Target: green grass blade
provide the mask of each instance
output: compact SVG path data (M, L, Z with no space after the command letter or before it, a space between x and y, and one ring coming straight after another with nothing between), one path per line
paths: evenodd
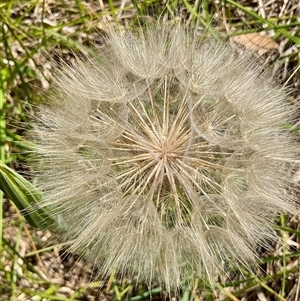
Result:
M6 132L6 123L4 106L5 104L5 90L6 82L5 77L6 79L6 75L5 73L6 69L2 69L0 73L0 160L4 162L5 162L5 152ZM1 190L0 193L0 239L1 243L0 245L0 249L1 251L2 241L2 236L3 228L2 230L3 209L3 194Z
M274 29L275 30L279 33L287 38L291 41L298 45L300 44L300 39L295 36L291 34L283 28L281 27L277 27L274 23L269 20L262 17L253 11L244 6L237 2L232 0L226 0L226 2L231 4L236 7L240 9L251 16L252 17L258 20L264 24L266 24L268 25L270 29Z

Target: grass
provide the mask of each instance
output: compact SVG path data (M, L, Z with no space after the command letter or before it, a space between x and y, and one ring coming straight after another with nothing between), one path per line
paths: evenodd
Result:
M294 89L290 100L296 102L300 84L300 39L299 8L298 1L269 1L264 7L253 1L190 1L182 0L158 1L154 0L140 1L109 1L105 4L101 1L61 0L57 1L43 0L12 0L0 2L0 160L20 172L25 172L19 162L24 159L22 153L27 148L26 141L22 138L33 106L43 101L41 95L49 87L50 71L46 61L49 55L55 60L69 60L73 52L91 51L91 45L97 44L104 19L122 26L134 26L146 15L151 18L168 18L172 20L184 19L187 24L197 24L211 34L220 34L224 36L240 36L247 40L247 34L255 32L270 37L277 43L279 52L267 52L259 59L268 60L276 68L279 80ZM146 300L152 298L156 300L170 299L158 285L149 290L142 284L128 283L112 274L108 282L103 286L101 279L95 279L92 271L75 255L64 253L65 246L58 244L55 235L48 230L42 231L30 227L13 204L0 192L0 240L0 300L6 301L41 300ZM213 292L196 279L191 287L175 298L182 301L243 300L280 300L297 301L300 297L300 276L299 272L300 242L300 223L298 218L281 215L278 221L278 230L283 241L276 243L274 254L262 253L261 268L254 273L244 269L242 274L232 271L232 280L218 285ZM289 125L299 134L299 125Z

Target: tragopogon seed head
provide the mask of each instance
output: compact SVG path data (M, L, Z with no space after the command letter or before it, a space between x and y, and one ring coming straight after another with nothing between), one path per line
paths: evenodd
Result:
M283 126L293 119L294 109L286 100L286 95L262 70L247 57L238 56L229 46L214 40L202 40L185 32L180 26L166 29L148 26L147 30L128 31L124 33L112 31L99 55L101 61L77 59L72 66L64 66L55 80L57 88L57 104L41 108L33 132L38 183L44 194L44 204L62 216L66 227L65 239L72 241L71 250L85 255L106 275L115 269L130 276L137 275L142 280L149 282L154 278L163 283L168 291L175 288L195 275L211 282L216 273L224 272L224 264L247 264L256 258L255 249L258 244L267 245L266 241L273 239L272 220L280 210L294 211L294 200L287 190L289 179L288 164L298 157L291 135Z

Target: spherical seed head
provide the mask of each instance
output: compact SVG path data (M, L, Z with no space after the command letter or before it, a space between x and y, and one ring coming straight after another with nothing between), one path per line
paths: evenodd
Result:
M258 244L267 246L267 241L274 238L272 219L282 210L293 212L295 203L288 187L289 181L288 165L298 157L291 134L282 127L293 120L294 108L287 102L284 90L276 86L248 56L240 57L228 46L221 42L202 40L185 32L181 27L166 28L150 27L124 33L112 31L100 56L101 60L76 60L72 66L64 66L55 80L58 92L55 96L58 100L56 105L41 107L32 132L35 143L37 178L40 187L44 192L44 205L48 206L63 219L66 228L65 239L72 241L70 249L86 256L105 276L114 270L150 283L154 277L169 291L196 276L210 282L217 273L224 273L225 264L246 264L256 259L255 249Z

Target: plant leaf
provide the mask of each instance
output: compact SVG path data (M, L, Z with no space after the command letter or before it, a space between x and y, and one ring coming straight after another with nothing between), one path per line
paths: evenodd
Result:
M39 206L42 196L41 192L36 189L32 184L16 172L7 166L0 160L0 188L22 213L29 224L34 227L42 229L60 229L61 232L63 227L61 227L62 221L58 222L58 220L54 220L50 210Z

